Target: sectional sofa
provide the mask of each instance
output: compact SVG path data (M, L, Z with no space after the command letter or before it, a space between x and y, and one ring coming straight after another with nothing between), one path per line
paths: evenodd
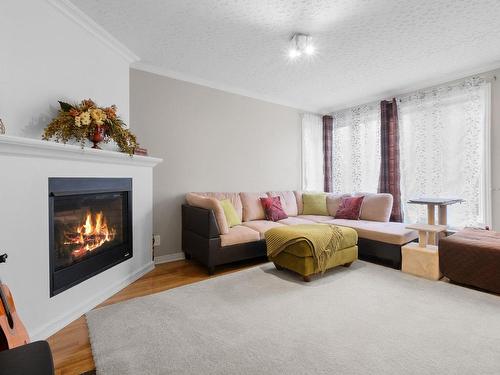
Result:
M359 258L384 264L396 268L401 268L401 246L418 239L418 233L405 228L405 224L389 222L393 199L390 194L356 193L365 197L361 208L359 220L334 219L342 198L349 194L327 194L326 202L329 215L303 215L302 191L272 191L259 193L243 192L187 193L186 202L182 207L182 247L187 259L195 259L207 267L210 274L214 273L216 266L244 259L266 256L265 233L268 229L283 225L326 223L353 228L358 235ZM284 210L289 217L276 222L266 220L264 211L260 202L260 197L279 196ZM230 199L243 224L229 228L219 200Z

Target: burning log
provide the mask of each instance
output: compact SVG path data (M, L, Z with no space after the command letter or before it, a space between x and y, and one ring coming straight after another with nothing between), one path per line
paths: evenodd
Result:
M88 210L84 221L81 225L74 228L74 231L69 232L65 232L65 245L72 245L77 247L70 253L74 259L82 256L89 252L94 250L100 247L107 242L113 241L116 234L116 229L114 228L109 229L107 223L106 219L101 211L94 215Z

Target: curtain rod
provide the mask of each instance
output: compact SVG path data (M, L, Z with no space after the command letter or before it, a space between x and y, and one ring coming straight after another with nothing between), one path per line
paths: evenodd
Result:
M469 79L483 79L487 82L497 81L496 75L492 73L488 74L483 73L469 76L459 79L447 81L442 83L420 88L421 89L410 89L407 91L403 91L401 94L388 96L362 103L330 111L325 113L321 113L321 116L327 114L329 115L346 110L357 108L364 106L379 105L381 101L385 100L390 101L395 97L399 103L401 98L405 98L413 95L418 92L423 92L438 88L438 87L447 85L451 86L458 85Z
M426 93L438 90L453 89L462 86L467 86L468 82L472 82L472 85L484 82L489 83L496 80L496 75L492 74L481 74L467 77L462 79L451 81L447 83L440 84L416 90L401 95L397 95L383 100L391 100L395 97L398 102L405 100L421 93Z

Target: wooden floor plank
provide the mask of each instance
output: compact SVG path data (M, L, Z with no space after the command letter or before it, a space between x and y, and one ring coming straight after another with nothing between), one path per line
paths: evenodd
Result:
M244 269L265 262L261 259L238 263L217 268L217 275L209 276L205 268L194 262L185 260L157 265L153 270L102 303L98 307L109 305L130 299L160 292L173 288ZM88 333L88 329L85 317L82 316L52 336L47 340L51 348L57 375L76 375L95 369Z

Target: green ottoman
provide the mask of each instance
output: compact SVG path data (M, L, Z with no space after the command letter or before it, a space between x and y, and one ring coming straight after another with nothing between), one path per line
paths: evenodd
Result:
M320 272L313 257L310 247L310 244L306 241L298 241L289 245L282 251L278 254L270 259L275 265L278 270L287 269L295 272L301 275L303 280L307 282L311 280L311 276ZM341 265L348 267L354 261L358 259L358 251L357 242L358 238L357 233L353 228L339 227L343 235L338 249L328 261L326 267L328 269ZM278 230L278 228L274 228L271 230ZM325 224L316 224L320 226Z

